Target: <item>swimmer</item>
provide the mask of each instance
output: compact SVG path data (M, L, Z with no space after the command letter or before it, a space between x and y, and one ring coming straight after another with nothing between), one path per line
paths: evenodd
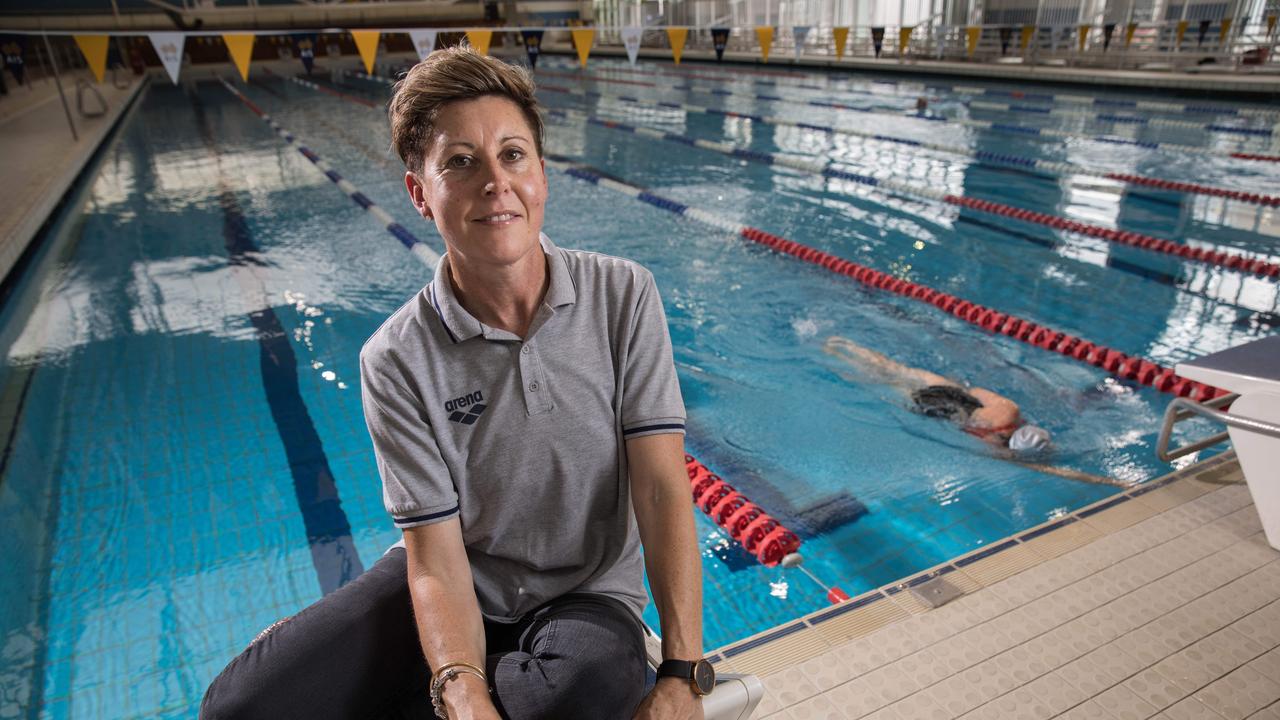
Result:
M928 98L921 96L916 99L916 108L917 112L922 112L926 110L928 106Z
M965 387L950 379L923 369L909 367L843 337L833 336L826 341L824 351L855 367L871 379L899 390L910 400L912 410L927 416L951 420L963 430L997 449L1000 457L1032 469L1075 480L1128 487L1129 483L1068 469L1027 462L1015 456L1029 454L1048 449L1050 438L1049 431L1032 424L1024 423L1016 403L992 391L978 387Z

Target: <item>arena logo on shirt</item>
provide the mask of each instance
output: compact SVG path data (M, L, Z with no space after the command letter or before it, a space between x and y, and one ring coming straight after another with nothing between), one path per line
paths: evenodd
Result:
M445 411L451 413L448 420L466 425L472 425L478 420L487 407L483 402L482 391L476 390L465 395L451 400L445 403Z

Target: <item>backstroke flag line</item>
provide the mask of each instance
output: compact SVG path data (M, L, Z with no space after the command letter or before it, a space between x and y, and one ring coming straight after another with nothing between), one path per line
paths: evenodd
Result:
M666 30L670 43L673 55L674 64L679 65L681 58L683 49L687 39L688 32L688 28L668 28Z
M109 37L105 35L77 35L73 37L82 52L90 69L99 83L103 81L105 74L107 53Z
M177 85L179 76L182 56L185 40L185 34L178 32L157 32L148 33L148 37L168 74L173 84Z
M573 43L582 67L586 66L588 57L593 43L595 33L594 29L572 29L571 34Z
M243 79L246 83L252 56L252 51L256 36L252 34L224 34L222 37L234 64Z
M710 30L717 62L721 62L723 58L730 32L730 28L714 28Z
M844 54L849 32L849 27L835 27L833 30L837 60L841 60Z
M524 45L531 68L535 68L541 51L541 41L545 32L541 30L525 30L521 32L522 41Z
M381 33L380 31L350 31L364 65L367 74L372 75Z
M811 29L810 26L793 26L794 46L794 50L796 59L800 58L803 50L803 46Z
M492 31L486 30L468 30L465 34L468 42L476 51L483 55L487 55L492 36Z
M642 28L632 26L622 28L621 34L630 64L635 66L641 41Z
M769 54L773 38L773 28L769 26L758 26L755 30L760 47L762 56L762 62L768 63Z

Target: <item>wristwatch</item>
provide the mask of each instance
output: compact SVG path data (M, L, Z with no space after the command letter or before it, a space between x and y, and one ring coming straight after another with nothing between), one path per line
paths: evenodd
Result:
M657 677L674 677L688 680L694 693L700 696L710 695L715 685L715 671L711 663L704 659L694 661L674 660L665 660L658 666Z

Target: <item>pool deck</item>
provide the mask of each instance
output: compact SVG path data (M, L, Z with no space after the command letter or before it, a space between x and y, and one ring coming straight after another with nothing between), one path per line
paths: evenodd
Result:
M0 157L4 158L4 170L0 176L0 243L0 279L6 275L62 199L136 93L142 88L142 81L129 74L127 87L115 88L109 77L101 85L95 82L86 70L62 75L62 86L80 139L74 140L53 79L37 79L24 87L10 84L8 94L0 97ZM87 79L102 95L107 105L107 113L93 118L80 116L76 104L77 79ZM87 92L84 105L91 113L98 109L97 99Z
M1024 718L1214 720L1246 718L1280 720L1280 552L1268 545L1234 454L1230 452L1103 501L893 585L876 590L712 653L720 670L751 673L762 677L767 692L753 718L874 720ZM939 576L961 596L933 610L912 588Z

